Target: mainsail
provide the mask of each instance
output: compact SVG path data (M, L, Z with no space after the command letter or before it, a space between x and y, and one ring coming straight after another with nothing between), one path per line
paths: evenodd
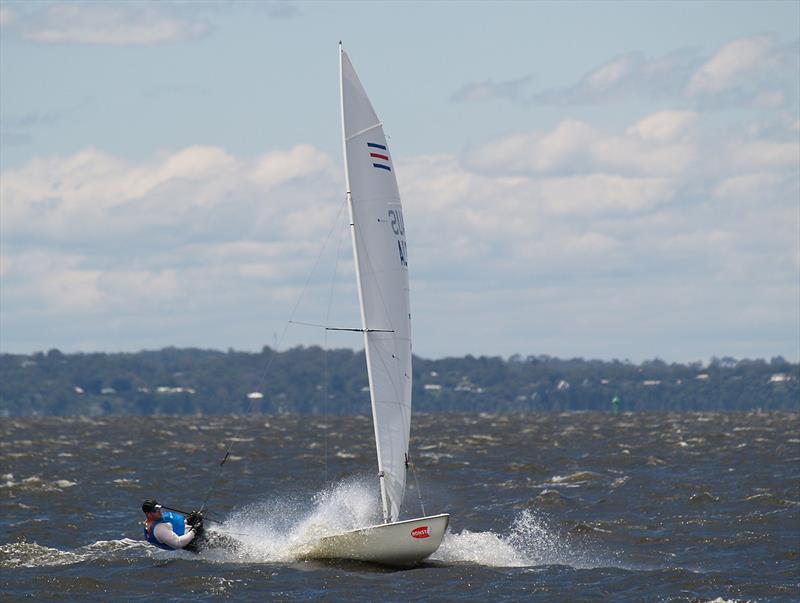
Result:
M398 519L405 488L411 410L412 362L407 251L401 203L392 159L381 124L347 55L340 47L340 63L343 140L347 189L372 408L384 518L387 523Z

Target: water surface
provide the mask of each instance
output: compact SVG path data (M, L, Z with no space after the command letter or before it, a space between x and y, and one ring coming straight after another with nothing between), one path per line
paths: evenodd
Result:
M430 414L416 416L412 436L417 476L427 514L451 512L451 527L441 548L427 564L405 572L354 564L328 564L298 560L297 547L320 535L379 521L371 421L366 417L297 416L5 419L0 426L0 579L4 601L119 600L183 600L254 599L296 600L320 598L351 601L504 600L790 601L800 599L800 416L792 413L627 414L617 417L595 413L511 415ZM237 547L200 554L159 551L141 541L141 500L151 496L180 508L198 508L217 476L217 465L230 441L234 449L208 501L220 528L236 535ZM408 517L422 513L412 475L404 509Z

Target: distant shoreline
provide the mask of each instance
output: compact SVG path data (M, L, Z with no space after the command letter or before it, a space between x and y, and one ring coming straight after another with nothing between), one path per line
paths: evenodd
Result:
M114 420L118 419L165 418L180 420L191 423L193 419L198 420L211 419L256 421L278 417L286 418L301 417L305 420L317 420L321 421L362 417L366 420L371 420L370 414L364 413L326 415L311 413L261 413L241 414L228 414L208 415L199 413L195 414L164 414L142 415L120 414L92 415L31 415L8 417L26 422L37 421L46 422L55 420L70 422ZM728 415L760 415L779 416L783 415L794 418L800 418L800 410L785 409L773 410L753 409L755 410L725 410L629 411L615 416L621 421L636 416L693 416L702 417ZM509 411L490 413L475 411L421 411L415 413L415 417L420 418L438 416L495 418L513 416L522 417L539 414L543 415L562 414L566 416L579 415L594 415L613 418L612 412L604 410L576 410L558 411L544 410L542 411Z
M323 350L318 347L299 347L276 353L266 346L260 353L169 348L132 353L83 353L65 354L55 349L43 354L0 354L0 417L49 416L238 415L250 412L265 414L367 415L370 408L364 353L347 349ZM770 360L721 358L706 363L667 363L657 359L636 364L629 362L554 358L547 356L471 357L414 360L413 395L415 412L510 412L613 411L612 398L619 397L618 411L800 411L800 364L777 357Z

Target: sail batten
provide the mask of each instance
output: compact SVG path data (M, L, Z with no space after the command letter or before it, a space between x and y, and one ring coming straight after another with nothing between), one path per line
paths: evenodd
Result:
M386 522L398 520L404 494L411 413L411 338L407 248L401 203L391 154L382 126L347 55L340 47L341 90L343 143L350 218L371 399L384 518Z

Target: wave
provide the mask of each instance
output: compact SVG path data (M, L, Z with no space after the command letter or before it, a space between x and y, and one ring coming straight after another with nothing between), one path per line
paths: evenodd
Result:
M15 482L13 473L0 475L0 488L4 488L34 491L59 492L64 489L76 486L77 482L64 479L58 479L50 481L46 481L37 475L31 476Z
M459 533L448 532L439 550L432 556L432 560L439 561L449 564L471 564L492 567L527 567L549 565L564 565L579 569L603 567L620 567L620 562L608 552L597 552L570 542L551 527L545 516L529 510L523 510L516 516L507 532L498 534L491 531L475 532L464 530Z
M238 546L218 551L210 551L203 556L229 561L258 562L293 562L301 559L309 546L323 537L379 523L380 517L377 510L381 507L374 488L365 478L354 478L337 483L309 497L301 498L278 498L253 504L235 512L218 527L211 528L231 536Z
M342 481L310 496L280 497L246 506L218 523L209 524L209 534L221 533L226 535L224 547L208 549L197 555L183 551L162 551L141 540L122 539L96 542L68 552L32 543L20 542L0 545L0 567L37 567L76 564L117 557L147 556L157 559L175 558L228 563L293 563L303 560L307 551L322 537L381 523L379 499L372 479L361 477ZM502 533L464 530L456 532L449 529L439 550L431 557L430 562L437 565L478 565L490 567L525 567L557 564L581 568L619 565L615 561L582 549L550 527L545 515L525 510L514 517L508 530Z
M371 479L356 478L339 483L313 496L308 500L278 499L249 506L231 516L220 526L220 530L234 537L238 546L232 549L204 553L207 558L227 561L288 563L301 560L309 546L322 537L380 523L380 503ZM434 563L448 565L463 564L493 567L522 567L559 564L580 568L620 566L619 561L610 553L599 554L568 540L551 527L544 515L525 510L517 515L506 532L498 534L492 531L448 530L440 548L429 560Z
M44 567L69 565L116 557L130 557L132 551L148 553L151 547L142 541L125 538L120 540L98 541L78 548L72 551L64 551L54 548L41 545L35 542L20 542L8 543L0 545L0 568Z

